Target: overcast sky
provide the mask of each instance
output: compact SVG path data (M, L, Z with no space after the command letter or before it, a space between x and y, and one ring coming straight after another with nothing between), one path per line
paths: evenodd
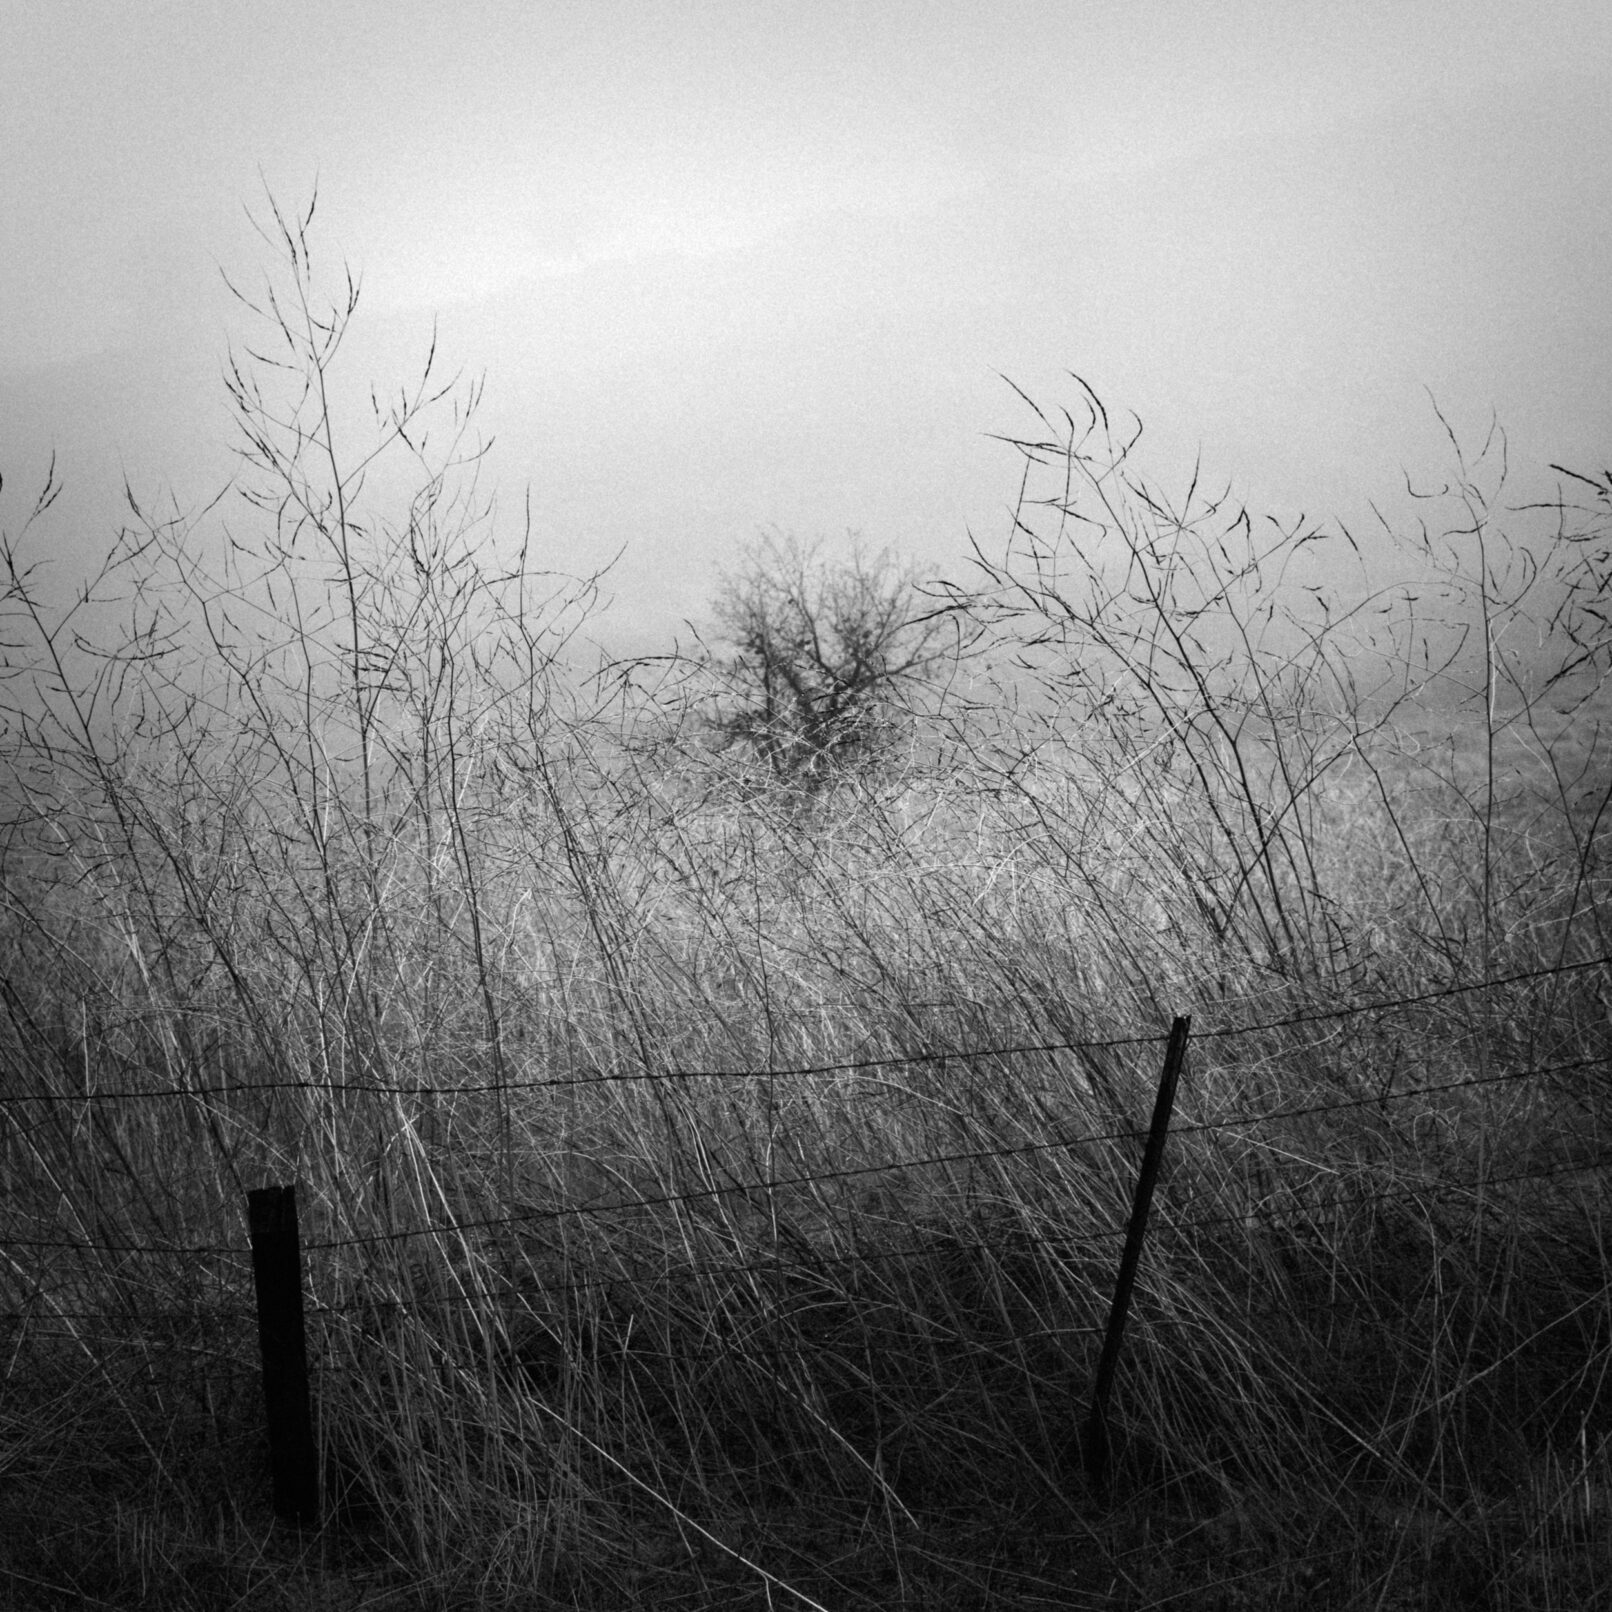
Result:
M54 446L69 491L54 529L69 565L97 558L117 524L120 479L199 501L230 473L220 368L235 319L217 269L250 280L267 262L243 215L269 188L293 209L319 184L315 250L364 272L350 381L397 385L417 367L437 314L445 354L486 379L493 476L511 512L529 483L540 554L582 570L624 550L612 584L619 642L646 648L709 601L713 567L763 526L830 539L850 527L943 569L960 569L969 534L1000 539L1017 478L1012 454L989 436L1031 424L999 372L1051 407L1076 402L1068 370L1147 422L1154 473L1184 483L1194 456L1258 510L1348 517L1443 463L1429 390L1461 432L1480 440L1492 410L1508 430L1520 487L1550 461L1599 468L1612 458L1612 8L1602 0L1479 0L902 3L617 3L571 0L273 4L0 0L0 475L0 527L16 532Z

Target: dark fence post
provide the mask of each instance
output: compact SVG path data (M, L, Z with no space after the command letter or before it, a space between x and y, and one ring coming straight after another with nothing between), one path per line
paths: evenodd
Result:
M257 1189L248 1193L250 1236L256 1294L275 1513L283 1520L310 1526L318 1521L318 1479L309 1392L302 1296L302 1271L294 1185Z
M1094 1389L1092 1406L1081 1434L1080 1447L1086 1476L1097 1487L1106 1482L1110 1459L1108 1405L1155 1184L1160 1167L1191 1023L1190 1017L1177 1017L1173 1023L1147 1142L1135 1190L1132 1209Z

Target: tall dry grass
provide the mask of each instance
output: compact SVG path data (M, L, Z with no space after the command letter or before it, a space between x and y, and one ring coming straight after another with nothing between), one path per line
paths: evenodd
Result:
M635 666L589 682L574 671L593 584L538 573L528 543L495 545L469 392L436 375L352 420L340 348L359 290L319 299L308 211L266 220L275 266L227 378L243 460L231 496L190 518L136 515L99 576L62 611L29 556L49 538L50 490L0 555L7 568L1 1253L8 1463L0 1567L16 1604L655 1606L1582 1606L1608 1590L1605 823L1606 519L1612 487L1549 513L1506 510L1496 453L1456 458L1452 491L1404 541L1405 586L1377 587L1385 541L1258 525L1224 500L1163 497L1093 396L1018 439L1025 479L1006 540L932 598L959 646L949 679L881 760L801 797L711 742L699 667ZM303 1539L271 1526L256 1388L245 1192L298 1182L328 1525ZM1180 1012L1195 1032L1113 1409L1119 1458L1111 1491L1087 1491L1076 1446L1165 1033Z

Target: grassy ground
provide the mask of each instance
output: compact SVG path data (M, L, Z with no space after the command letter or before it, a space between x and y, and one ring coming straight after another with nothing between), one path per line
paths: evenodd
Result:
M967 649L957 680L880 762L803 793L708 743L698 668L589 691L560 670L582 595L478 555L472 456L415 454L430 383L380 421L378 447L418 472L420 493L390 525L343 477L318 386L279 396L235 375L260 538L217 562L202 525L138 524L96 586L137 602L128 633L80 655L26 572L28 532L7 538L9 638L31 644L8 685L0 1166L0 1595L17 1607L1582 1608L1611 1592L1606 1205L1609 1055L1603 651L1593 544L1554 543L1536 582L1464 462L1451 535L1420 544L1447 611L1492 648L1424 676L1455 640L1415 627L1390 598L1271 626L1312 543L1194 504L1172 511L1092 420L1025 441L1028 489L1004 552L941 597ZM301 1533L271 1519L245 1214L251 1187L297 1182L326 1521ZM1088 1481L1080 1439L1165 1035L1179 1013L1194 1031L1113 1399L1110 1480ZM331 377L342 315L300 323L275 309L308 374ZM1529 621L1584 667L1556 687L1504 650ZM291 286L311 290L303 227L283 231Z

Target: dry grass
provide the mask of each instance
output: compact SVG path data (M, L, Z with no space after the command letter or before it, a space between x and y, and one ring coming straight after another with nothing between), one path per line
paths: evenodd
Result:
M330 397L356 293L315 301L304 219L273 217L283 278L258 305L290 369L233 368L249 520L137 521L74 616L49 613L22 534L5 539L9 651L0 1241L5 1423L0 1575L15 1606L1121 1607L1583 1607L1610 1591L1605 1202L1607 1057L1604 682L1605 494L1532 552L1513 541L1484 466L1462 461L1450 528L1414 534L1425 626L1323 570L1331 612L1292 616L1315 533L1266 532L1194 493L1175 509L1137 475L1098 406L1025 438L1026 488L1004 550L937 598L965 648L948 695L914 721L910 748L806 798L769 785L701 737L698 670L589 686L564 670L589 594L484 549L469 417L431 376L347 448ZM294 1178L302 1204L327 1525L300 1537L269 1518L245 1229L246 1190ZM1184 1012L1195 1032L1113 1406L1118 1464L1104 1493L1087 1488L1077 1446L1165 1031ZM1532 622L1574 677L1506 652ZM449 447L425 453L431 411L453 411ZM395 521L377 490L415 478ZM1442 630L1475 621L1484 654Z

